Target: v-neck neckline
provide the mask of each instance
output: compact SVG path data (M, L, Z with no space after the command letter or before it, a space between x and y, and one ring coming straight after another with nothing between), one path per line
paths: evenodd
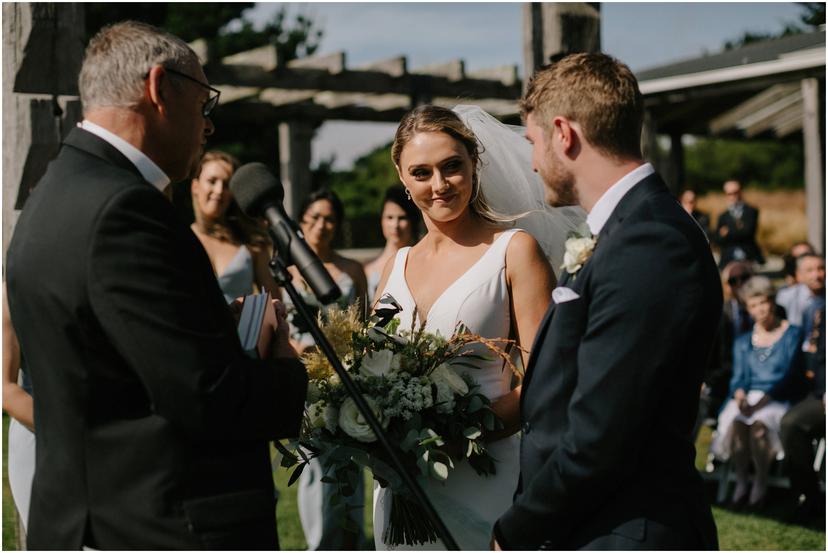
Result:
M452 288L453 288L468 275L482 262L497 243L501 239L508 234L508 231L504 231L496 238L479 258L465 271L456 279L445 288L436 298L430 307L424 320L421 316L421 312L417 305L417 301L412 291L406 276L406 271L408 263L408 257L411 250L410 246L405 253L405 257L402 269L402 279L406 290L411 300L414 307L414 315L420 324L425 324L429 319L434 309Z
M221 278L225 276L230 268L231 268L236 261L239 256L242 255L242 251L245 247L242 243L239 247L236 253L223 269L221 274L215 273L217 274L217 278Z

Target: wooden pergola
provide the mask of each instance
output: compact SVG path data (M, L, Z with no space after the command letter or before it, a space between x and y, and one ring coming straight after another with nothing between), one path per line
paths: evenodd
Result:
M203 58L206 74L210 82L222 92L222 108L216 111L215 122L217 126L230 125L262 129L273 129L273 142L278 150L279 172L286 191L285 206L289 213L295 214L302 199L311 191L311 143L315 129L325 121L336 120L380 122L398 122L406 112L418 105L429 103L448 106L471 101L503 120L514 122L518 120L516 101L522 92L515 65L473 72L466 71L463 60L409 70L407 59L401 56L375 62L356 68L348 68L344 52L280 63L273 46L265 46L224 58L216 63ZM203 44L195 43L194 48L204 58L206 51Z

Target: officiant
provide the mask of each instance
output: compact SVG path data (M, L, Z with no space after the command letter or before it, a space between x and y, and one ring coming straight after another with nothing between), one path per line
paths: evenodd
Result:
M207 137L215 130L209 117L220 96L207 82L196 55L181 39L143 23L123 22L102 29L88 44L79 80L84 121L66 137L60 152L25 204L7 255L8 304L35 389L34 413L37 426L36 463L29 516L28 549L277 549L278 545L269 440L298 434L308 378L288 341L286 323L280 319L268 360L250 360L242 351L233 319L203 248L188 226L180 221L165 192L168 185L194 176Z

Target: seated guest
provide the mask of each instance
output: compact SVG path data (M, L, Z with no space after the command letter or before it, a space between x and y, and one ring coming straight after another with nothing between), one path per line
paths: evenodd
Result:
M808 289L812 296L803 313L802 320L803 336L807 338L812 335L814 328L814 322L818 320L818 312L825 312L825 259L818 255L804 254L798 261L798 271L797 276ZM803 351L815 353L815 345L805 341L803 345Z
M814 468L814 451L811 441L825 437L825 348L826 344L825 331L825 309L824 304L821 310L815 310L812 330L805 340L807 350L805 354L807 372L811 386L809 394L786 413L781 422L781 437L785 453L785 470L790 479L792 496L794 500L792 518L802 523L812 518L824 520L825 500L821 496L818 475Z
M380 256L364 265L368 283L368 296L369 302L373 298L383 269L386 263L395 256L398 250L404 247L413 246L419 235L419 227L421 219L419 211L413 202L406 197L405 188L401 185L394 185L386 190L381 215L381 227L383 236L386 241L384 248Z
M724 299L722 316L720 320L718 333L714 342L710 358L710 367L706 372L701 396L700 413L696 429L707 418L716 418L723 403L729 395L729 385L732 374L732 356L734 340L751 329L753 322L738 294L743 284L753 276L750 264L744 261L733 261L726 266L722 273L722 284Z
M804 315L810 304L819 296L824 296L825 277L824 260L814 253L805 253L795 259L795 273L796 283L779 291L777 300L778 304L785 308L788 320L794 324L804 326Z
M755 322L752 331L736 339L733 348L733 374L730 385L732 397L719 415L717 433L710 448L718 458L727 459L732 455L736 473L736 485L731 503L736 507L746 505L758 509L764 502L770 465L782 447L779 434L781 420L789 406L789 401L796 399L796 384L802 373L801 329L778 317L774 308L774 288L767 277L756 276L745 282L740 293L749 313ZM751 463L754 469L754 482L749 487L748 474Z
M244 214L235 201L229 187L229 181L239 164L235 158L221 151L209 151L202 157L198 174L191 182L192 205L195 218L191 228L206 250L221 289L227 301L231 302L238 297L253 293L253 284L257 285L260 291L265 288L276 298L280 297L280 291L271 274L268 265L270 254L270 241L266 233Z
M697 200L695 191L691 189L684 189L680 196L680 202L685 211L693 217L709 238L710 234L710 219L708 215L703 212L696 209Z

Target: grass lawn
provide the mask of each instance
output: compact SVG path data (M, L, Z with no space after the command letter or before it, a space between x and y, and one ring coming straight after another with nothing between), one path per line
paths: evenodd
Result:
M765 516L732 512L724 508L714 507L713 512L718 527L721 550L826 550L825 525L817 528L782 523L783 510L771 507ZM303 550L306 546L296 507L296 485L287 487L288 471L280 468L275 472L275 480L280 493L277 511L278 527L281 545L283 550ZM6 465L8 416L3 416L3 533L2 550L12 550L16 548L16 531L14 509L7 481ZM697 446L697 466L703 468L710 440L710 429L703 428ZM371 483L366 474L366 495L365 530L369 544L373 544L370 509ZM781 498L781 494L770 498ZM715 490L711 488L711 498Z

